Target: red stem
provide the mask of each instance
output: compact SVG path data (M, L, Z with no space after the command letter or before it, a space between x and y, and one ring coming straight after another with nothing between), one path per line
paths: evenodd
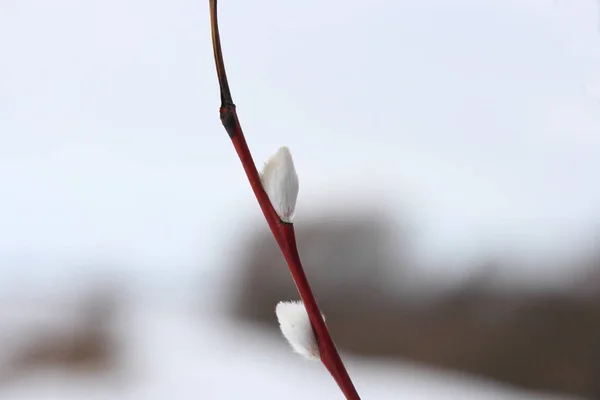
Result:
M306 309L318 342L321 360L334 378L347 399L359 400L360 398L343 363L326 325L323 318L306 276L300 260L296 244L294 226L291 224L282 224L280 227L280 234L282 235L287 246L282 252L286 260L295 283Z
M322 362L329 371L348 400L361 400L346 370L324 321L303 269L298 252L293 225L281 221L262 186L259 175L243 134L237 115L227 80L222 53L218 26L217 9L217 0L210 0L211 30L214 54L221 95L220 117L224 127L231 139L242 164L251 186L269 226L283 254L307 312L316 337Z
M235 125L232 141L258 202L270 228L285 258L298 291L306 309L318 342L321 360L335 380L348 400L361 400L343 363L325 323L301 263L297 247L294 228L293 224L282 222L271 203L261 184L260 177L247 144L233 106L228 112L232 112Z

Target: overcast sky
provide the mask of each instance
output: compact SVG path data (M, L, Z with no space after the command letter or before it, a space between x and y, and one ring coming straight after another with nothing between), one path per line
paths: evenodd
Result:
M434 0L220 1L220 22L225 60L232 90L248 141L258 165L281 145L291 146L302 184L296 221L320 208L380 200L389 207L390 217L409 214L421 235L421 251L429 258L468 257L491 243L545 256L581 245L600 222L600 44L598 4L592 0ZM232 234L227 224L260 223L260 213L218 116L219 96L212 55L207 1L103 0L6 0L0 6L0 281L75 273L65 266L100 260L127 265L133 276L180 277L198 270L215 271L227 250L222 240Z

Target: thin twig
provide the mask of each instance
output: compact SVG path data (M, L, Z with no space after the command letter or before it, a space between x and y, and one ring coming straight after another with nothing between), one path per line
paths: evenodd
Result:
M221 48L217 16L217 0L210 0L210 8L211 28L214 54L221 95L220 118L224 127L232 141L260 207L287 263L296 286L307 312L318 342L321 360L335 380L347 399L352 400L361 400L349 376L330 335L308 281L301 263L297 248L294 227L292 223L283 222L274 209L261 183L260 176L253 160L241 128L228 84Z

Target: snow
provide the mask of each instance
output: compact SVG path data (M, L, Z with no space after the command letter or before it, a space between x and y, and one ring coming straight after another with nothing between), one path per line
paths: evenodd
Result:
M2 398L8 400L41 400L102 399L149 400L175 398L182 400L202 398L213 399L238 399L242 397L269 399L342 398L333 380L321 364L306 360L291 352L282 337L278 342L263 333L236 324L210 312L194 313L182 307L164 304L160 306L134 305L121 315L119 329L123 338L125 371L104 377L79 374L75 379L59 371L40 370L24 383L1 387ZM349 371L364 399L445 399L452 398L490 400L555 400L567 398L527 393L502 386L460 376L428 370L409 364L400 365L371 362L343 355Z

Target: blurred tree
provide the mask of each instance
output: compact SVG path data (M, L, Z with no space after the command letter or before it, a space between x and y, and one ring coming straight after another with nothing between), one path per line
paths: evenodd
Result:
M394 259L398 249L406 245L406 240L390 241L392 227L382 213L333 213L327 217L310 222L305 220L297 225L299 248L308 274L335 340L341 349L364 356L406 359L465 372L529 389L548 391L600 399L600 304L598 295L582 298L566 293L508 292L491 291L489 283L502 265L494 263L463 285L423 305L409 301L386 290L392 269L409 267L402 261ZM250 255L238 261L242 271L236 274L237 296L231 314L239 320L268 325L277 333L273 310L277 301L299 298L285 264L270 233L263 231L250 237L242 254ZM590 285L589 280L585 290L600 293L600 285ZM599 275L600 263L596 263L589 276Z

